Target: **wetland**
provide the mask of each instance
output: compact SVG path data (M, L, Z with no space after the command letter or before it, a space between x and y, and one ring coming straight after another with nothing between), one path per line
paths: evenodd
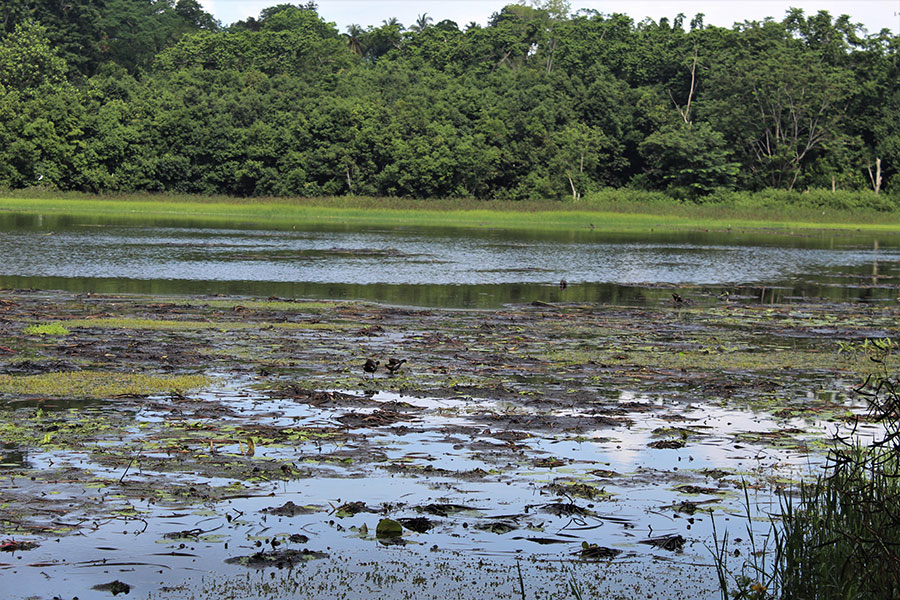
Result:
M127 230L134 247L163 246L164 272L174 276L98 277L116 268L138 276L151 254L79 249L89 239L102 248L106 234L86 236L82 225L30 231L47 239L45 272L28 271L28 238L9 244L5 278L0 295L0 540L0 579L13 598L101 598L123 594L143 598L483 598L714 598L719 596L712 556L712 526L731 533L734 566L750 555L748 524L764 537L781 499L823 462L832 431L852 422L862 436L875 430L855 389L874 368L867 340L897 338L896 249L868 238L803 236L786 249L772 243L753 259L746 233L734 233L724 249L700 232L679 239L617 240L606 250L579 231L564 239L491 232L460 242L457 250L416 249L409 233L351 232L366 239L344 239L339 231L263 232L212 231L222 282L210 276L209 237L203 231ZM660 249L669 249L669 275L637 276L625 282L598 274L617 254L622 265L644 246L657 249L644 260L660 272ZM425 256L438 284L417 296L402 290L430 285L409 280ZM303 268L343 263L345 276L322 282ZM268 274L250 288L241 275L258 265L266 273L287 269L282 281ZM53 266L55 244L74 257L68 272ZM518 259L496 259L497 247L526 247ZM371 284L350 286L354 268L373 277ZM701 276L703 264L730 264L735 268ZM487 275L465 266L475 251Z

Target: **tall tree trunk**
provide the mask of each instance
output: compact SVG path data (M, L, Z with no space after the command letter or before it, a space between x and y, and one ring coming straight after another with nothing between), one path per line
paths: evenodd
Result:
M876 172L874 176L873 176L870 162L867 166L868 173L876 196L879 194L882 182L881 169L881 159L876 157Z
M690 118L691 104L696 84L696 70L698 58L698 50L695 46L695 52L690 70L691 76L691 84L685 108L679 106L670 90L669 94L672 101L681 115L685 123L690 127L692 123Z
M578 200L578 194L573 180L569 171L567 171L567 176L572 190L573 196L573 202L577 202Z

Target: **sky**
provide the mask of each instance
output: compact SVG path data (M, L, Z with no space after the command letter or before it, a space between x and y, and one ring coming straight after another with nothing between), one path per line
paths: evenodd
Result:
M704 24L726 27L747 20L762 20L769 16L780 21L790 7L801 8L808 16L825 9L834 16L849 14L852 22L861 23L871 34L888 27L895 35L900 35L900 0L570 0L573 12L585 8L607 14L622 13L629 15L637 22L649 17L656 21L663 17L671 19L679 13L686 14L686 25L696 13L704 13ZM492 14L516 0L317 0L318 12L324 19L336 23L340 32L345 32L348 25L379 26L385 20L395 16L407 28L414 23L419 15L426 13L436 23L448 18L454 21L462 28L472 21L485 25ZM225 25L250 17L257 17L263 8L282 3L305 4L307 0L199 0L205 9Z

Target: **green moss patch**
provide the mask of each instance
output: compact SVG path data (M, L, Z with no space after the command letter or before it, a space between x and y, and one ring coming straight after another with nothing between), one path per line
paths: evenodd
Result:
M24 330L25 333L31 335L37 335L64 336L70 333L68 329L59 323L48 323L46 324L35 324L27 326Z

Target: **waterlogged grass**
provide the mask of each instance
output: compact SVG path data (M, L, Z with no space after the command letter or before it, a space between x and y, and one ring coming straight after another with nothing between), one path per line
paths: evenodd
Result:
M128 395L149 395L174 391L184 392L208 385L212 381L209 377L197 375L166 376L109 372L76 371L74 372L57 372L34 375L17 376L13 375L0 375L0 394L85 398L107 398Z
M794 350L783 350L774 352L736 351L703 349L684 351L673 351L663 348L649 348L630 349L621 347L614 351L596 349L592 351L565 349L554 349L546 352L545 356L549 361L564 365L577 365L592 361L612 366L643 367L649 369L684 370L692 372L725 371L731 370L755 372L765 371L822 369L832 371L845 370L854 372L867 366L863 359L858 358L836 361L835 353Z
M201 301L187 301L186 305L207 306L232 310L242 308L253 310L262 310L290 312L318 313L353 307L347 303L307 301L303 300L292 301L278 300L217 300Z
M673 349L670 344L651 339L627 339L617 342L613 348L583 344L575 347L561 345L541 351L540 357L561 367L586 364L590 362L615 367L642 368L652 370L682 370L690 373L728 371L755 372L772 372L796 370L823 370L833 372L866 372L871 369L871 363L865 355L858 353L839 353L837 345L827 344L820 348L789 347L762 349L748 346L735 338L729 346L727 335L721 335L715 340L691 340L678 342L683 346L695 346L687 349ZM708 341L721 342L712 346Z
M5 419L0 422L0 437L9 444L62 448L71 448L80 446L86 442L94 442L100 437L117 430L116 426L103 416L95 414L87 415L79 414L77 410L70 410L66 420L61 420L39 408L29 419Z
M414 200L356 197L302 199L241 199L221 197L135 195L116 197L100 197L84 195L17 192L0 196L0 210L32 214L66 214L102 220L166 221L171 222L202 221L206 224L287 229L311 225L408 226L548 230L593 229L606 232L671 231L695 228L728 229L795 229L850 228L876 231L900 229L900 212L893 208L894 201L883 196L876 203L857 199L862 193L848 193L828 203L829 196L820 191L811 196L800 193L725 194L715 202L700 204L678 201L657 193L622 190L599 192L579 202L513 202L466 200Z
M678 308L663 300L640 308L591 305L508 306L494 311L402 311L374 304L299 303L238 298L78 297L22 292L11 297L9 319L21 325L56 322L73 330L65 340L6 341L9 372L34 373L68 364L90 365L101 371L0 376L0 438L22 450L7 461L18 464L15 480L32 481L26 490L6 487L30 528L80 521L70 500L47 508L61 478L104 495L103 516L135 520L134 507L148 499L187 508L202 507L232 517L244 508L230 501L262 493L293 494L293 482L312 493L335 478L416 479L420 485L469 482L448 501L469 496L493 511L479 482L519 485L525 503L535 492L602 514L610 507L623 514L639 507L633 522L641 532L650 511L697 511L698 524L728 509L741 473L755 486L789 486L793 474L774 460L815 452L823 420L851 416L844 371L885 360L892 342L868 339L874 330L899 339L897 306L823 303L767 308L734 303ZM618 445L653 461L652 468L629 473L629 467L601 462L600 444ZM715 430L715 418L741 410L759 412L765 427L748 430L739 421ZM307 334L277 328L318 309L315 320L334 330ZM441 520L441 527L467 545L475 515ZM597 546L609 528L587 531L584 550L563 546L555 552L563 562ZM713 475L703 459L690 465L694 453L720 449L734 459ZM524 513L519 524L527 536L556 537L544 515L531 522ZM363 371L365 359L407 358L398 373ZM145 376L117 372L168 373L171 367L216 373L221 378ZM246 543L275 538L249 536L235 523L226 534L235 553ZM694 553L673 559L680 565L702 553L702 528L686 528ZM679 565L672 587L685 597L696 597ZM579 581L602 584L601 563L591 562ZM446 464L446 444L452 438L467 465ZM330 505L316 497L322 519L333 520L341 502ZM113 402L72 399L161 393L155 399L119 397ZM366 487L347 484L358 500L374 507ZM660 490L659 503L636 505L632 497L650 497L644 490ZM167 516L164 531L190 533L197 522L174 526ZM693 413L708 406L714 425L700 424ZM322 523L321 549L339 528ZM42 461L47 455L62 467L50 477ZM186 573L176 565L163 581L174 584ZM614 594L585 588L585 597L632 597ZM632 563L608 560L616 577ZM523 597L485 587L485 597ZM454 565L471 589L471 572L484 572L480 564L463 573ZM677 451L692 454L688 462L667 463ZM90 470L96 465L115 475L100 480ZM819 329L839 321L840 336ZM62 320L85 315L117 315L113 318ZM635 550L634 538L627 532L620 542ZM236 592L222 588L209 593L230 598ZM232 487L202 483L211 479L234 482ZM254 524L256 505L240 521ZM401 393L385 397L352 390ZM499 502L497 511L510 515L509 505ZM197 565L208 565L212 555L197 558ZM411 590L401 581L395 597ZM37 503L27 495L47 490ZM363 569L383 569L381 559ZM333 572L319 580L334 585ZM187 389L210 384L201 394ZM666 520L685 527L688 519ZM534 564L556 564L541 557Z
M835 353L794 351L788 350L773 352L755 352L704 350L698 351L658 352L634 352L622 361L636 364L668 369L683 369L693 371L714 371L718 370L759 371L797 370L823 369L833 371L839 369L854 371L865 363L836 365Z
M285 323L210 321L127 318L114 318L82 319L74 319L61 322L67 327L149 330L160 331L182 331L215 330L225 332L230 331L253 330L270 328L302 330L338 330L352 327L351 323Z

